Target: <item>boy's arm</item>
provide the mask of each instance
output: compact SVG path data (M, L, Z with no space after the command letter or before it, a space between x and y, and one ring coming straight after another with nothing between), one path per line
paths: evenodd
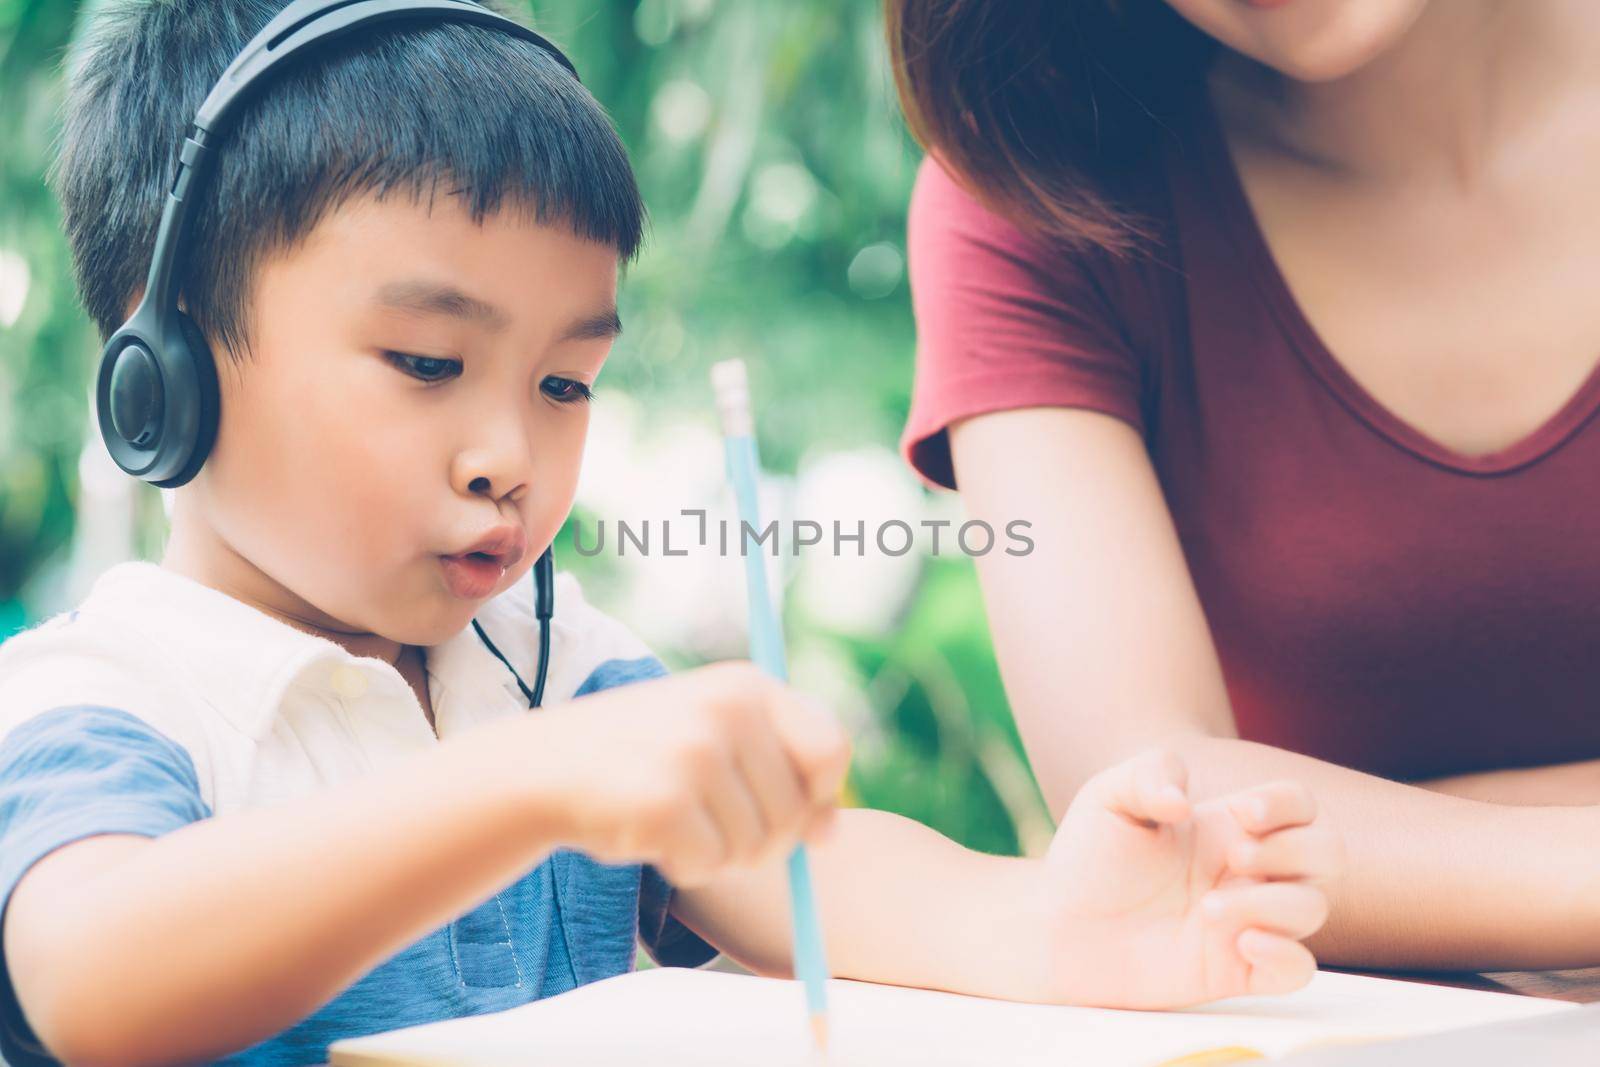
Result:
M920 823L884 811L853 809L840 811L825 838L809 847L829 968L835 976L1020 1000L1039 1001L1046 981L1040 934L1045 918L1036 861L972 853ZM792 975L791 933L786 865L780 860L730 874L707 887L680 890L674 895L673 913L727 955L759 975Z
M1304 789L1288 783L1271 784L1191 807L1186 798L1184 768L1173 756L1153 753L1108 769L1087 784L1060 826L1048 855L1035 860L972 853L917 823L881 812L843 810L828 837L812 848L822 924L832 973L845 977L1019 1000L1139 1008L1172 1008L1238 994L1283 992L1302 986L1314 973L1314 960L1299 941L1318 929L1327 914L1323 885L1336 877L1343 863L1339 842ZM791 969L786 874L780 861L677 894L673 910L688 926L757 973L787 975Z
M578 848L604 863L651 863L679 885L706 881L732 864L788 846L824 815L842 780L849 749L832 718L748 664L731 662L605 690L540 713L494 721L352 782L283 804L201 819L153 838L101 835L62 845L30 866L11 892L0 936L16 996L35 1034L57 1058L90 1065L204 1060L254 1044L306 1016L380 961L492 895L559 845Z
M449 920L538 862L559 831L533 793L537 776L527 762L534 719L510 719L456 738L368 778L281 805L201 820L155 839L123 835L89 837L61 847L34 865L17 885L4 916L3 945L19 1002L37 1036L56 1057L72 1063L129 1063L205 1059L252 1045L309 1014L390 954Z

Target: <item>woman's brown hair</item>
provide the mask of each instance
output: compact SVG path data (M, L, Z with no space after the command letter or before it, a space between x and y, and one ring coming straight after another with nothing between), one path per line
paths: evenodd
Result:
M1128 251L1148 234L1142 221L1119 202L1117 191L1125 176L1149 158L1163 129L1193 95L1204 91L1203 70L1215 43L1159 0L886 0L887 35L899 94L912 133L922 145L991 208L1032 232L1073 245Z

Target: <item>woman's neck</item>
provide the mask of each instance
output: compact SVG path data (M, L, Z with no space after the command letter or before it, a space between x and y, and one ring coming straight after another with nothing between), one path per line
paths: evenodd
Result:
M1585 81L1600 91L1600 5L1590 0L1433 0L1399 41L1348 75L1324 82L1297 82L1232 53L1225 53L1213 71L1210 89L1225 122L1245 136L1261 138L1311 164L1361 180L1400 184L1445 182L1470 187L1524 137L1537 137L1556 104Z

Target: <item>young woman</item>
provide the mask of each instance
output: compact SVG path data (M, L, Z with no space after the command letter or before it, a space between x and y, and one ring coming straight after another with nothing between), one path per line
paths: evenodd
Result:
M889 0L889 37L910 124L930 152L913 194L909 248L920 352L905 454L929 481L959 489L971 519L1031 521L1032 554L991 553L977 562L1000 664L1038 779L1057 814L1094 770L1158 740L1183 752L1197 794L1287 775L1310 784L1343 832L1350 858L1327 928L1310 943L1325 963L1421 968L1545 968L1600 964L1600 425L1600 7L1589 0L1009 0Z

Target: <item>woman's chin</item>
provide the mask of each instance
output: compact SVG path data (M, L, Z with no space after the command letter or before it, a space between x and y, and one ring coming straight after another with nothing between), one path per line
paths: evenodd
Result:
M1393 43L1390 39L1376 40L1367 39L1318 42L1265 57L1256 57L1285 77L1297 82L1308 84L1331 83L1352 75L1364 68L1389 48Z
M1174 7L1230 47L1287 78L1304 83L1330 83L1355 73L1395 46L1405 37L1426 6L1425 0L1293 0L1253 10L1245 21L1215 17L1218 13L1204 4L1179 1Z

